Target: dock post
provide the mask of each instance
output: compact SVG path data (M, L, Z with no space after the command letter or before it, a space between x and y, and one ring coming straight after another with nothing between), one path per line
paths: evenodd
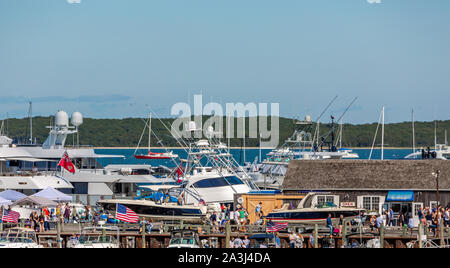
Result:
M143 220L142 225L142 233L141 231L142 237L142 248L146 248L146 224Z
M347 222L344 218L343 223L342 238L342 246L345 247L347 246Z
M444 234L444 227L442 226L443 224L442 222L440 223L441 225L439 229L440 242L440 246L444 246L445 245Z
M402 236L406 236L407 232L407 226L405 225L403 225L402 230Z
M227 221L226 224L226 231L225 229L226 235L226 246L224 247L229 248L230 246L231 230L231 227L229 221Z
M318 224L315 224L314 229L314 248L318 248Z
M58 248L62 248L62 244L61 231L61 224L60 220L57 220L57 227L56 225L57 233L57 246Z
M384 248L385 237L384 234L384 224L381 224L380 229L380 248Z
M418 238L419 248L422 248L423 247L422 242L422 237L424 229L423 228L423 223L421 220L418 227Z
M3 231L3 222L4 221L0 222L0 231Z
M182 219L180 222L180 229L183 230L184 228L184 222Z

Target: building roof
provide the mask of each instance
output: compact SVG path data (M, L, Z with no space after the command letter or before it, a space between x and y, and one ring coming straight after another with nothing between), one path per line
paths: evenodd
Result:
M442 160L336 160L294 160L290 162L288 170L282 186L283 190L347 190L351 189L360 190L436 190L436 177L431 174L437 170L440 170L439 181L439 189L442 190L450 191L450 161Z

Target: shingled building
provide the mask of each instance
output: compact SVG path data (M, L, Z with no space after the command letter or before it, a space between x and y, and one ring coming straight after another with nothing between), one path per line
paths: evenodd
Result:
M322 160L292 160L290 164L282 187L285 193L312 191L323 191L325 195L318 195L313 201L313 205L328 202L332 202L340 206L359 207L373 213L381 213L386 209L392 208L396 214L402 212L413 216L417 216L418 207L433 207L437 202L437 184L436 173L439 172L438 180L439 184L439 202L444 206L450 205L450 161L440 160Z

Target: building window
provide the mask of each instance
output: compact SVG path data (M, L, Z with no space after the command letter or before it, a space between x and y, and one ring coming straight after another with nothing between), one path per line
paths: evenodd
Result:
M362 199L362 208L363 208L367 211L376 211L378 212L380 208L380 197L378 196L363 196Z

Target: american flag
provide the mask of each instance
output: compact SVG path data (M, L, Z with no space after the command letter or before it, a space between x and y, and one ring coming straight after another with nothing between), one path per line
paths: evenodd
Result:
M130 223L136 223L139 221L139 217L138 216L134 211L123 205L119 204L117 204L116 211L116 219L119 220Z
M4 210L2 217L2 221L5 222L18 223L18 221L20 217L20 213L10 210Z
M275 223L271 221L270 220L267 224L266 228L266 232L277 232L284 229L288 227L288 223Z

